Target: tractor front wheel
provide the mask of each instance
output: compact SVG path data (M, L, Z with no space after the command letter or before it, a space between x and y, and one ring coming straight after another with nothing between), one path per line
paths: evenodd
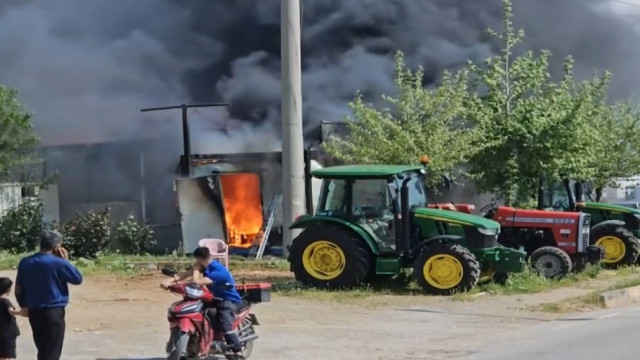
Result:
M550 246L546 246L537 249L531 253L530 260L535 271L539 274L550 279L556 279L564 277L572 271L572 261L569 255L563 250L559 248Z
M633 265L636 261L640 252L640 244L639 240L635 238L631 232L620 226L605 226L592 230L590 237L590 241L592 245L598 246L604 249L604 258L602 261L602 265L607 268L617 268L621 266L626 266Z
M372 255L364 241L346 229L328 226L329 227L314 227L305 229L300 235L293 240L290 250L290 257L291 269L298 281L310 286L336 289L353 287L362 283L372 271Z
M435 295L449 295L468 291L478 283L481 271L479 263L471 252L465 247L455 244L434 243L423 248L417 257L415 261L413 274L416 280L427 293Z

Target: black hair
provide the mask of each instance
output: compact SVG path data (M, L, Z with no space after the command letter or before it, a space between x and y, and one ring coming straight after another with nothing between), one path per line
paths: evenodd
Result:
M0 295L4 295L8 293L10 290L13 284L13 281L9 278L5 277L1 277L0 280Z
M193 255L196 259L208 259L210 256L210 252L209 248L205 247L199 247L194 250Z
M50 251L52 250L62 243L62 235L58 231L52 230L43 230L40 236L40 249L43 251Z

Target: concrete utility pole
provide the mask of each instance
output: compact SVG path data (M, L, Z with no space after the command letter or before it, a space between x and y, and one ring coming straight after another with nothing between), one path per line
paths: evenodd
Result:
M283 200L282 214L283 228L283 250L285 257L288 256L288 247L300 230L289 230L288 227L296 217L305 213L304 157L302 122L301 67L301 31L300 0L281 0L281 36L282 94L282 158L283 180L282 188Z

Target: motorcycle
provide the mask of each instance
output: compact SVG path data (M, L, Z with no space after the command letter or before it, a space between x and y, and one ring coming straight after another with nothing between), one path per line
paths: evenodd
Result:
M170 327L170 339L167 345L168 360L187 360L204 359L211 356L222 356L228 359L236 359L235 355L223 339L223 334L212 327L214 322L215 308L208 308L206 304L219 299L206 287L188 283L174 283L167 288L171 293L181 296L182 299L171 304L167 314ZM242 348L241 354L245 359L249 357L253 349L253 343L258 337L253 326L259 325L257 318L251 311L253 303L266 302L270 300L270 284L262 284L240 285L236 287L243 298L236 314L232 329L237 332ZM176 271L166 268L161 271L166 276L175 277ZM227 283L228 287L234 286Z

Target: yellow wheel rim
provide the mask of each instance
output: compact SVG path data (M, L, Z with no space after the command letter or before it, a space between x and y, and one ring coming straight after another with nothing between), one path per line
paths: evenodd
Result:
M595 245L604 248L604 256L603 263L617 263L625 257L626 253L626 247L624 242L619 238L615 236L605 236L598 239L595 243Z
M427 282L432 286L439 289L450 289L456 286L461 282L464 272L462 264L456 257L445 254L440 254L431 257L427 260L423 268L423 275Z
M346 263L346 259L343 251L335 243L328 241L316 241L307 246L303 253L303 265L307 273L313 277L320 280L332 280L338 277L344 270Z

